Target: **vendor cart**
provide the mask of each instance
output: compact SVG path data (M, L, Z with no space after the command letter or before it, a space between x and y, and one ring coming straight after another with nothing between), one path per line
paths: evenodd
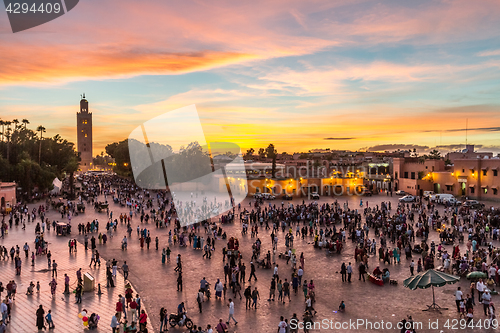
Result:
M65 236L70 234L71 232L71 226L69 223L65 223L59 222L56 225L56 235L61 236Z

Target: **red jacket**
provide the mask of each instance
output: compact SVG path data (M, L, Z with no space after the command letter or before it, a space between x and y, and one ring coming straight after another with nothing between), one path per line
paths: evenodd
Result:
M123 305L122 304L119 300L116 304L116 311L118 312L122 312L123 309L122 308Z

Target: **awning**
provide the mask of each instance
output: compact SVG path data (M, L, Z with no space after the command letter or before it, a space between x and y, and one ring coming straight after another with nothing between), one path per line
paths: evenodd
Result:
M448 186L452 186L455 184L453 183L447 183L444 185Z
M469 187L475 187L477 185L473 184L470 184Z
M496 167L492 167L491 170L497 170L500 168Z
M483 167L480 169L484 170L488 170L488 167Z
M498 189L498 186L495 185L495 186L490 187L493 189Z
M485 185L482 185L481 188L487 188L489 186Z

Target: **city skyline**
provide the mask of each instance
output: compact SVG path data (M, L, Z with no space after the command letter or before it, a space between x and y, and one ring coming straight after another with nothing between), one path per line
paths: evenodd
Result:
M265 147L272 142L279 151L296 152L319 148L355 150L391 150L443 146L442 151L453 150L465 145L465 125L468 118L468 142L485 151L500 152L500 101L499 96L500 48L499 2L485 0L480 6L464 1L426 1L417 3L356 1L346 5L339 2L316 1L313 6L300 2L255 2L251 4L185 2L172 4L149 2L108 2L86 1L59 19L23 32L12 34L4 11L0 23L3 66L0 70L0 109L4 120L29 118L31 127L45 125L48 137L59 134L76 144L76 126L73 115L78 111L79 96L85 91L94 117L94 155L98 155L107 144L127 138L131 130L145 121L161 114L187 105L196 104L208 140L235 142L244 149Z

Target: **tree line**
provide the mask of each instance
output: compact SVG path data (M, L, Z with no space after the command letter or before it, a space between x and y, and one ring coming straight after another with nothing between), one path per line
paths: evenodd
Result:
M72 177L79 167L79 156L74 147L74 143L64 139L58 134L52 137L45 137L46 129L42 124L34 130L28 127L30 123L28 119L0 120L0 180L4 182L16 182L22 189L20 196L27 200L31 199L35 188L40 193L52 189L52 182L56 177L63 179L68 176Z

